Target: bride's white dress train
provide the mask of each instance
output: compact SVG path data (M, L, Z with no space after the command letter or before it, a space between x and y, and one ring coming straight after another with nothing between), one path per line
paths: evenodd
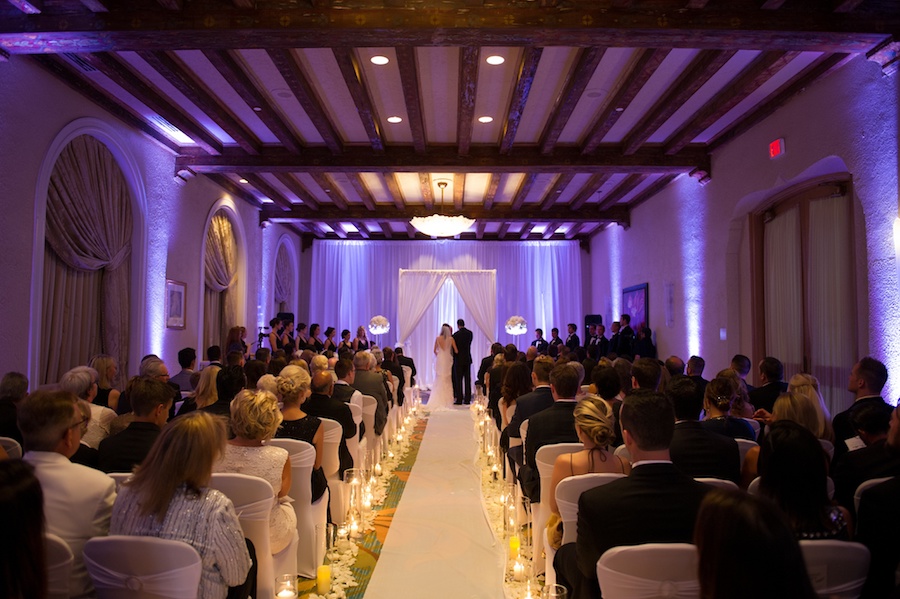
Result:
M445 410L450 408L454 403L452 379L452 354L451 345L448 341L445 348L440 339L437 341L438 347L435 363L435 381L432 387L430 396L426 408L431 411Z

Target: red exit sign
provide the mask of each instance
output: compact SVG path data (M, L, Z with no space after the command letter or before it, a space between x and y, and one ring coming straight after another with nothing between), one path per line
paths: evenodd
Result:
M783 138L779 138L769 144L769 156L771 160L785 153L785 146Z

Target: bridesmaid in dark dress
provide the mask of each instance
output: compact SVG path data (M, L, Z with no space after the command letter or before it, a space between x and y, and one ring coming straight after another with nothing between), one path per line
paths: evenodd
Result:
M324 429L319 418L310 416L301 410L300 406L310 394L310 375L299 366L287 365L277 378L277 391L283 402L282 412L283 421L275 436L279 438L290 438L304 441L314 446L316 455L311 480L311 494L313 502L317 501L324 493L327 488L327 480L322 467L322 458L324 449Z
M352 348L354 352L364 351L369 349L369 343L366 337L366 332L364 327L361 324L358 328L356 337L352 343Z
M334 337L336 330L335 328L330 326L326 328L325 333L326 338L323 344L323 351L328 351L337 352L337 345L335 344Z
M324 350L324 343L319 339L320 325L318 324L314 323L309 326L309 335L308 342L306 347L318 354Z
M345 350L352 352L354 352L350 337L351 333L348 329L344 329L341 333L341 341L338 346L337 351L338 354Z

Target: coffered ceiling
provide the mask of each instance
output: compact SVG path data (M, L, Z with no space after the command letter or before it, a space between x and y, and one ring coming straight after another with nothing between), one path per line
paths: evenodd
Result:
M125 122L134 125L176 155L176 181L202 175L260 209L261 221L285 222L307 237L394 239L422 237L408 225L409 218L441 211L477 219L464 239L584 239L611 222L628 226L630 211L680 176L693 176L699 186L712 178L709 153L759 122L805 88L861 53L889 72L897 67L900 13L897 0L127 0L10 0L0 7L0 60L33 60ZM437 181L447 181L442 201Z

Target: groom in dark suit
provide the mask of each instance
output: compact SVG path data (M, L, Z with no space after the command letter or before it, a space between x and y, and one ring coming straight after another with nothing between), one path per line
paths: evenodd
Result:
M472 363L471 350L473 335L466 327L463 319L457 320L458 330L453 336L458 352L453 355L453 368L452 373L454 397L454 405L464 404L471 404L471 367Z

